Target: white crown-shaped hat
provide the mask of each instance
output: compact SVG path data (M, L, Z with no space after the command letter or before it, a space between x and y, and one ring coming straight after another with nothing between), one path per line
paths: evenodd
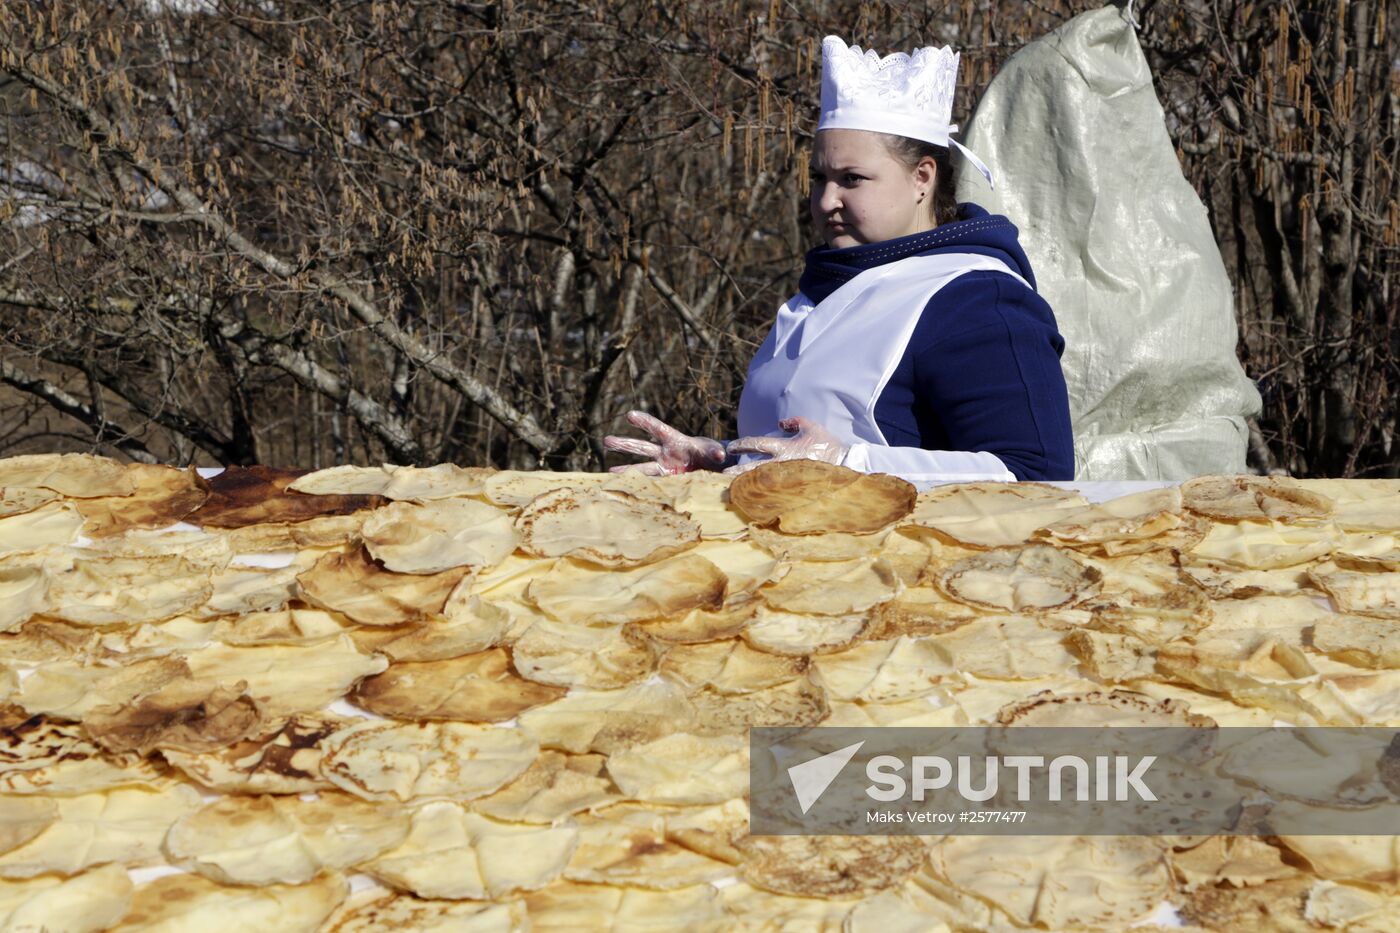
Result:
M916 48L912 54L897 52L882 57L876 51L848 45L838 36L827 36L823 41L821 108L818 130L847 129L871 131L912 138L943 147L956 146L992 183L989 169L974 155L949 136L959 128L950 122L960 56L948 46Z
M949 48L918 48L911 54L896 52L882 57L873 50L864 51L858 46L849 46L838 36L824 38L820 120L818 129L859 129L909 137L942 146L949 146L949 134L958 128L950 124L959 56Z

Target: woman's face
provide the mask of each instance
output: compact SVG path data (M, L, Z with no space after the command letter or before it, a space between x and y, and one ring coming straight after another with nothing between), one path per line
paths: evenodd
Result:
M929 158L912 170L889 153L881 134L851 129L829 129L818 132L811 159L810 209L815 226L829 247L840 248L878 242L935 228L931 207L936 169Z

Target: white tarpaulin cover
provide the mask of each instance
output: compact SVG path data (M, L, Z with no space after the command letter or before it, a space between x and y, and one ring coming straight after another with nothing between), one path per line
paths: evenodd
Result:
M1062 359L1075 433L1077 476L1080 480L1182 479L1201 474L1245 472L1246 418L1260 411L1259 394L1235 357L1237 332L1231 288L1202 203L1182 175L1133 25L1118 7L1108 6L1079 16L1016 53L992 80L964 134L964 143L990 165L997 185L994 192L976 171L961 170L957 195L1010 217L1018 225L1042 295L1050 302L1067 345Z

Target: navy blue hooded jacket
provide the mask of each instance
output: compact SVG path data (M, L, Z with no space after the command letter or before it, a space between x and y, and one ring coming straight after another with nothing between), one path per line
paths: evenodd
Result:
M877 400L874 417L889 445L934 450L986 451L996 455L1019 480L1072 480L1074 457L1066 384L1058 361L1064 347L1050 306L1032 289L1004 273L979 271L963 274L935 294L925 308L896 371ZM923 233L844 249L818 248L808 253L799 289L816 304L862 271L912 256L950 252L982 254L1004 262L1034 287L1035 279L1012 222L970 203L961 205L960 219Z

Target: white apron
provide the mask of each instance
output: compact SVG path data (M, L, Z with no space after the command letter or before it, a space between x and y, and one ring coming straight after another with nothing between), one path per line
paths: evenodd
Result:
M914 481L1015 480L1002 462L990 452L931 451L910 447L890 447L875 421L875 404L901 360L925 306L944 287L959 276L972 271L993 271L1008 274L1031 287L1004 262L978 254L947 253L901 259L860 273L816 306L800 291L779 309L776 321L750 365L738 412L739 436L791 436L777 427L780 420L800 416L819 422L851 448L843 464L865 472L892 472Z

